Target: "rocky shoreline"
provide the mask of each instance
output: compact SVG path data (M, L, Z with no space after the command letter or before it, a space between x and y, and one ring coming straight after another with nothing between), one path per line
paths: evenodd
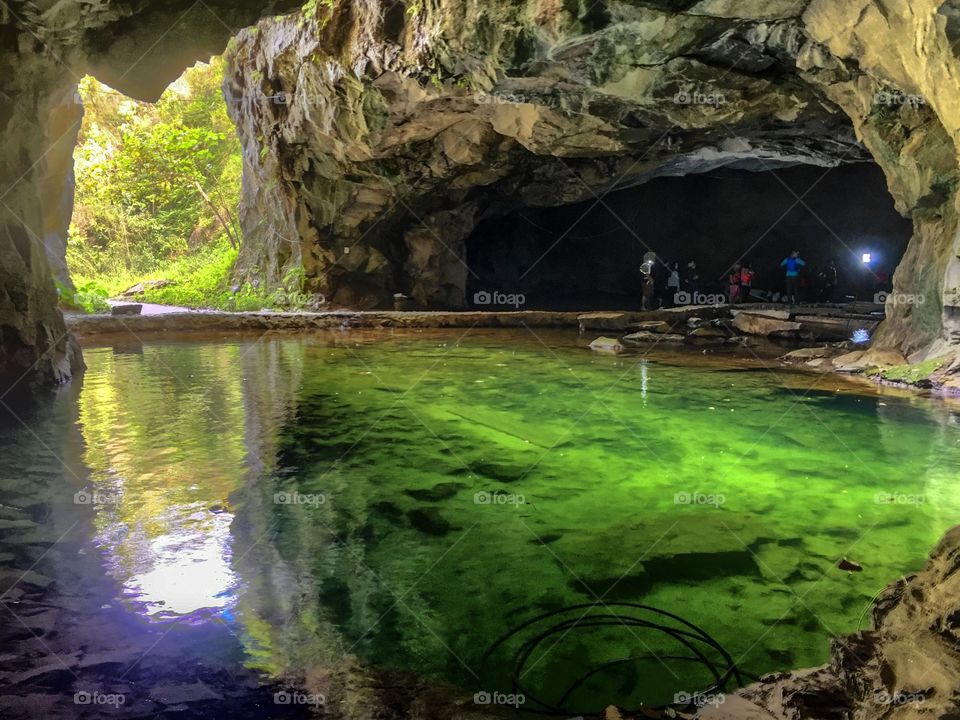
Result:
M856 720L904 720L916 718L960 718L960 531L960 525L948 531L931 554L925 569L891 583L875 600L872 613L873 628L831 640L831 661L822 667L770 675L730 696L727 701L699 713L704 720L747 718L755 720L797 720L804 718Z
M528 329L541 328L578 330L582 337L593 337L592 349L617 352L632 348L720 348L801 370L824 373L833 372L866 378L879 384L932 392L944 396L960 395L960 354L946 349L942 355L904 357L901 353L853 340L856 334L872 335L881 322L872 305L850 306L823 305L792 308L758 304L746 306L691 306L647 312L631 311L588 312L527 310L509 311L403 311L243 312L198 311L151 314L66 315L66 326L81 343L91 345L123 338L148 339L179 336L363 329Z

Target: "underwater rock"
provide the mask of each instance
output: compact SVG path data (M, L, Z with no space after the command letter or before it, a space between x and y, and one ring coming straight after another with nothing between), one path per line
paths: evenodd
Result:
M860 564L850 560L845 557L839 560L836 565L839 569L851 572L862 572L863 568Z
M589 348L594 351L613 353L619 353L624 349L622 344L617 339L604 336L596 339L590 343Z
M960 715L960 659L957 652L957 629L960 622L960 531L959 525L948 532L931 554L927 564L919 573L892 583L875 601L873 607L873 628L833 639L831 643L831 661L822 667L768 676L736 693L767 711L778 720L797 720L811 717L841 720L906 720L920 717L951 718ZM704 712L700 717L715 717Z
M417 500L431 502L441 501L455 496L464 486L458 483L448 482L443 482L426 489L405 489L404 493Z
M456 528L443 517L438 509L431 507L411 510L407 514L408 521L412 527L427 535L436 536L442 536L446 535Z

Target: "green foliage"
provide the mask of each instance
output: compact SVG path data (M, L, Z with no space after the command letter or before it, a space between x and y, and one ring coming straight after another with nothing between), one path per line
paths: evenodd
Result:
M73 290L57 282L57 289L61 306L70 310L77 310L87 313L100 313L109 311L110 306L107 300L109 296L108 290L98 281L90 280L78 285Z
M215 57L209 65L198 64L170 87L155 105L134 101L87 76L79 85L86 110L75 155L76 183L75 207L67 249L68 265L73 276L95 279L152 276L169 264L220 243L226 237L236 244L239 235L233 215L239 203L242 162L241 149L220 90L223 73L223 61Z

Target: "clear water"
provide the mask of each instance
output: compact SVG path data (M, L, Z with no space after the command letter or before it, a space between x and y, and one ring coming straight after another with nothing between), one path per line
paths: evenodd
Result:
M938 537L960 518L960 436L950 408L943 403L839 385L841 381L703 357L592 354L568 334L449 331L388 335L334 334L311 337L87 349L83 387L61 394L53 412L39 412L2 426L5 447L42 439L46 452L29 460L4 452L1 501L14 507L41 486L58 528L82 517L80 547L90 549L121 612L152 625L186 617L194 625L222 622L242 644L242 662L274 677L335 664L352 655L373 666L409 669L476 691L510 691L511 658L525 637L510 641L485 664L484 651L507 630L543 612L593 602L592 614L611 613L619 602L640 603L673 612L709 632L748 674L815 665L827 660L828 637L868 625L870 599L889 581L920 566ZM589 620L538 645L521 674L527 694L552 702L588 670L621 658L634 658L586 681L563 706L581 713L610 705L660 704L711 684L705 668L685 660L671 635L627 623L594 628ZM847 573L834 566L844 556L863 565L863 572Z

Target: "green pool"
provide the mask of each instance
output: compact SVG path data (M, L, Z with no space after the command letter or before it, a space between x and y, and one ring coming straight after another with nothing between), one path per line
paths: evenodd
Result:
M839 382L701 355L592 355L575 336L537 332L452 331L392 334L334 333L316 337L89 349L77 418L94 514L92 539L129 610L161 623L176 617L223 620L242 641L248 664L278 677L354 657L372 666L415 670L477 692L510 692L515 655L536 627L512 637L484 663L484 653L498 637L542 613L588 603L586 620L545 637L517 672L528 695L551 703L592 669L615 663L579 684L561 706L572 712L670 702L676 694L710 686L709 668L683 657L675 635L631 622L591 623L594 615L620 616L630 602L670 611L709 633L747 676L825 662L829 637L868 625L870 599L888 582L919 567L940 535L960 519L960 435L948 405L843 385ZM864 566L850 574L834 566L844 556Z

